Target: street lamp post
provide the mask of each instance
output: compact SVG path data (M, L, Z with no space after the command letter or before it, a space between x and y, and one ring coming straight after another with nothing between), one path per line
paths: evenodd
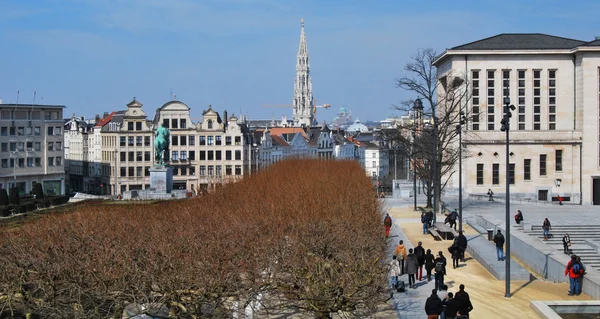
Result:
M506 132L506 189L505 203L506 215L506 237L505 278L505 298L511 298L510 287L510 260L511 262L510 253L510 175L510 170L509 166L510 156L510 145L509 134L511 110L515 110L515 106L510 104L510 99L507 95L504 99L504 116L501 122L501 131Z
M459 210L459 217L458 215L459 221L459 232L461 232L463 224L462 211L462 194L463 190L462 181L462 127L466 122L466 117L462 110L460 113L459 123L456 127L459 138Z
M414 207L414 211L417 211L417 180L416 163L416 159L414 156L414 147L416 136L416 115L415 117L416 112L413 112L413 129L412 136L413 140L412 141L412 148L411 152L413 161L413 193Z

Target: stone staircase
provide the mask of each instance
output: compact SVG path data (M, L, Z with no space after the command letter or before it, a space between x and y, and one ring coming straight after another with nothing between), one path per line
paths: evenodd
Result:
M554 225L549 233L553 236L544 242L548 245L562 252L563 250L562 239L565 233L569 234L571 241L571 249L573 253L580 257L582 261L587 267L591 267L600 271L600 255L598 251L598 246L600 246L600 225ZM542 241L544 237L541 225L533 225L530 230L525 230L523 224L516 227L525 233Z

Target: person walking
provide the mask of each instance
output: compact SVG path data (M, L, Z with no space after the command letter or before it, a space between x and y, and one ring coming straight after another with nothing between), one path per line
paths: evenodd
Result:
M428 282L431 281L431 277L432 271L435 267L435 258L430 249L427 249L425 257L425 267L427 274L427 280Z
M583 278L587 273L585 264L582 262L580 257L578 255L576 258L577 263L578 263L581 265L582 271L578 279L579 281L579 287L578 285L579 290L576 293L576 295L580 295L582 291Z
M448 297L448 287L447 285L443 285L441 290L438 291L437 294L440 299L441 301L442 299L443 308L442 313L441 311L439 319L443 319L445 318L445 314L444 312L445 306L444 304Z
M456 238L453 243L449 248L449 252L453 261L453 269L455 269L459 267L460 253L460 249L457 242L459 241Z
M542 226L543 231L544 235L544 241L547 241L550 236L549 232L551 229L551 224L547 217L545 219Z
M570 285L570 289L568 295L570 296L577 295L580 291L579 282L579 278L583 271L582 267L577 261L577 257L574 255L572 255L570 260L566 267L565 272L565 276L569 276Z
M467 248L468 244L467 238L466 237L463 233L463 231L459 231L459 235L457 237L457 242L460 252L460 256L461 262L465 262L465 259L464 254Z
M449 213L445 221L445 224L448 223L450 228L454 228L456 231L456 221L458 217L458 214L455 208L453 211Z
M401 275L405 273L405 265L404 261L407 255L407 251L405 245L403 244L403 240L400 240L398 245L396 247L394 255L396 255L401 269Z
M406 270L407 275L408 273L409 287L415 289L416 289L415 275L416 275L418 267L418 261L416 256L413 252L413 248L410 248L405 262Z
M422 281L423 277L423 267L425 263L425 251L423 247L422 246L422 242L418 242L418 246L414 248L414 253L417 258L418 266L416 278L420 281Z
M435 269L434 267L435 273L435 287L437 290L441 290L443 285L444 285L444 277L446 273L446 259L443 255L443 251L438 251L438 255L434 261Z
M425 305L425 311L428 317L426 318L431 319L438 319L443 310L443 304L439 297L438 297L436 289L434 289L433 291L432 289L432 294L427 299Z
M569 248L571 245L570 237L567 232L565 234L562 239L563 246L563 250L565 254L569 254Z
M384 219L384 223L386 238L390 237L389 236L392 225L392 219L389 214L390 213L386 213L386 215Z
M473 309L473 307L468 293L464 290L465 288L464 284L459 285L459 290L454 296L456 304L457 310L459 312L467 318L469 318L469 314Z
M433 211L431 209L428 213L427 211L428 220L427 218L428 222L428 226L429 228L433 227L434 220L434 216L435 216Z
M493 239L494 242L496 246L496 249L498 261L502 261L506 258L504 254L504 247L505 239L500 229L498 229L496 234Z
M518 210L518 212L514 217L516 224L520 224L524 219L523 220L523 215L521 211L522 210Z
M421 222L423 225L423 234L427 234L428 233L429 223L429 215L424 210L421 214Z
M390 263L390 273L392 285L393 289L396 289L398 281L398 276L400 276L401 272L399 264L397 259L396 256L392 256L392 259Z
M456 301L452 292L448 292L447 296L449 297L445 300L443 300L444 312L444 319L455 319L458 311L457 305Z
M493 198L494 192L490 189L489 188L487 194L489 197L489 201L494 201Z

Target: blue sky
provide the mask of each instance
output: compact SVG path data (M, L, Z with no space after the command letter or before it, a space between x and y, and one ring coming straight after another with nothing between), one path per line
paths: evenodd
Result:
M600 34L600 1L506 1L310 0L299 1L285 0L0 0L0 98L5 103L14 103L19 90L21 103L31 103L37 90L36 103L67 105L66 115L74 114L87 116L122 109L134 96L141 102L149 115L169 99L171 90L192 109L192 116L198 119L210 103L216 111L247 114L251 119L280 118L283 113L291 117L291 109L264 109L262 104L288 104L292 102L295 61L300 32L300 17L305 19L314 93L318 104L329 103L333 108L318 111L318 120L331 120L341 105L345 107L361 120L380 120L399 113L392 106L413 96L395 87L394 78L403 74L403 66L418 49L429 47L442 51L447 48L502 33L537 32L590 41Z

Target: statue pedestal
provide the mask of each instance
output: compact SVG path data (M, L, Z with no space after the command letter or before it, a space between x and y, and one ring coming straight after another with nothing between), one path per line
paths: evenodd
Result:
M159 166L154 166L149 169L150 173L150 188L154 190L154 192L159 193L171 193L173 186L173 168L169 167Z

